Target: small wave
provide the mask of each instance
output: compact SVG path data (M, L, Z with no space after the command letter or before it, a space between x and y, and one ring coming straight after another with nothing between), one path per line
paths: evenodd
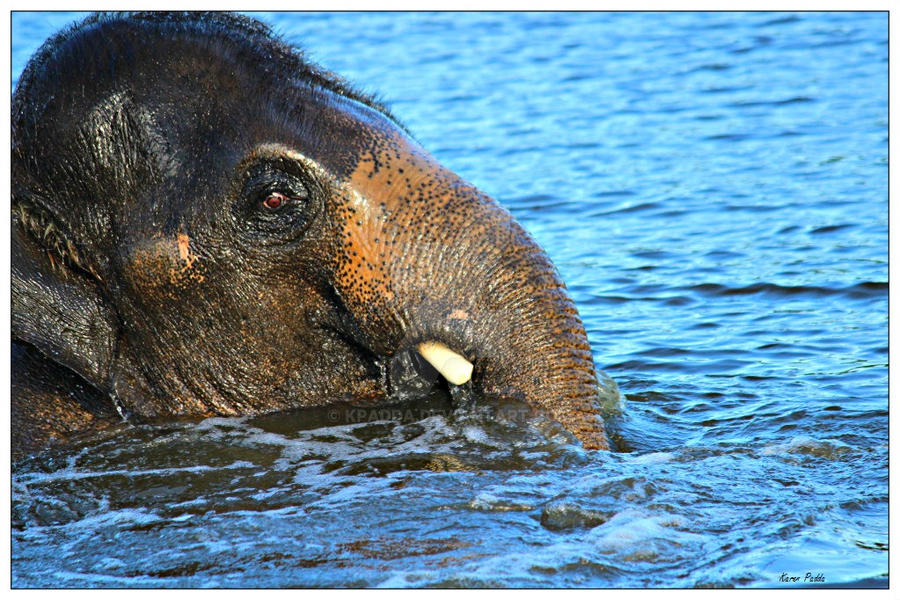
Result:
M665 463L674 460L675 456L672 452L651 452L650 453L642 454L631 458L631 462L635 464L647 464L649 465Z
M596 75L589 73L581 72L564 77L560 81L564 83L582 81L584 80L595 79Z
M21 483L28 485L46 483L58 481L72 481L84 479L105 478L116 476L120 476L132 478L143 476L167 476L179 473L194 473L253 467L252 463L244 461L236 461L230 465L218 466L199 465L183 467L171 467L155 469L132 469L85 471L66 469L50 473L27 473L17 474L16 478Z
M490 512L531 511L534 507L530 505L506 501L488 492L480 493L468 503L469 507L474 510Z
M753 100L736 102L728 104L729 107L736 108L761 107L772 107L785 106L797 104L803 104L814 103L816 99L806 96L793 96L793 97L777 100Z
M729 259L741 259L745 257L744 253L737 252L726 250L719 249L715 249L705 253L704 256L710 258L715 258L720 260Z
M810 231L811 234L824 234L831 233L842 230L855 227L855 225L851 224L840 224L836 225L830 225L826 226L818 227Z
M702 139L710 141L728 141L732 142L743 141L753 138L750 134L740 133L725 133L723 134L717 134L703 137Z
M107 586L111 587L158 586L162 583L157 578L146 576L123 576L107 575L99 573L80 572L61 570L53 572L53 577L59 580L59 585L68 588L81 588Z
M754 363L749 361L730 359L689 362L685 360L670 362L661 362L642 360L631 360L610 365L606 368L613 371L632 372L640 373L659 372L706 374L710 376L731 377L733 372L739 371Z
M646 515L637 510L627 509L616 514L605 523L591 530L589 537L593 545L602 553L617 553L624 561L635 562L660 562L664 555L667 562L682 553L686 556L691 555L706 538L701 535L684 531L689 526L682 517L670 514L654 515Z
M567 209L576 210L583 210L583 208L573 204L569 199L563 199L547 194L537 194L508 200L508 206L520 209L538 212L546 211L555 212L566 211Z
M664 206L657 202L646 202L643 203L616 208L608 211L598 213L598 216L604 216L618 214L626 214L659 209Z
M691 73L702 72L720 72L732 69L733 65L729 63L711 63L698 66L686 72L689 74Z
M631 257L657 260L676 259L680 258L678 254L664 250L646 249L648 250L639 250L631 253Z
M729 204L722 205L722 210L729 211L743 211L755 213L761 213L780 211L783 207L779 205L753 204Z
M765 21L759 24L758 23L758 27L767 27L777 25L781 25L799 22L800 18L794 14L790 15L784 16Z
M657 347L633 353L638 356L661 357L665 357L684 356L692 354L692 351L681 348L673 347Z
M705 296L722 297L763 294L786 297L810 296L815 297L846 297L854 299L883 298L890 288L887 282L878 282L868 281L841 288L834 288L819 286L784 286L772 283L757 283L745 286L735 287L712 283L707 283L679 288L687 291L696 292Z
M703 89L698 91L704 94L721 94L741 91L745 91L751 89L751 86L722 86L718 87L712 87Z
M610 514L600 511L587 509L570 502L553 502L544 507L541 513L540 520L541 525L551 531L559 531L577 529L589 529L601 525L610 519Z
M592 197L597 198L615 197L628 196L634 196L635 192L628 190L606 190L598 191L592 194Z
M836 441L818 440L804 436L796 436L787 443L770 445L762 448L761 455L775 455L796 454L833 460L840 459L852 451L851 447Z
M858 39L829 39L829 40L816 44L808 46L809 49L829 48L841 46L860 44L864 42L864 40Z

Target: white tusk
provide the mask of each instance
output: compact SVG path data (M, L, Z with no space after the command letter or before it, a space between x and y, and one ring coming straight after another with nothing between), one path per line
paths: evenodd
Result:
M443 344L438 342L423 342L418 345L418 350L422 357L430 364L449 382L457 386L468 382L471 378L473 367L472 363Z

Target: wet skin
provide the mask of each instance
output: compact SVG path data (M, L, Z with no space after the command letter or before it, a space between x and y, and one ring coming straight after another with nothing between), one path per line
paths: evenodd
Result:
M308 64L256 22L232 15L144 15L95 17L48 42L31 61L17 88L13 106L13 252L12 291L14 452L20 455L108 420L116 411L132 420L186 416L254 414L337 402L388 403L412 393L397 374L422 369L414 353L420 342L437 341L472 363L474 393L479 399L518 398L559 421L588 448L608 448L599 409L601 398L618 393L604 377L599 386L583 325L550 259L502 207L435 161L382 106Z

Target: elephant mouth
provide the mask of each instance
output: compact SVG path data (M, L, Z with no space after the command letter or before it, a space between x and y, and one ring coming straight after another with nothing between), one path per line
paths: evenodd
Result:
M390 360L387 373L388 393L390 398L401 402L423 397L438 389L444 389L456 396L459 389L469 387L473 370L473 364L440 342L429 341L420 343L397 352Z

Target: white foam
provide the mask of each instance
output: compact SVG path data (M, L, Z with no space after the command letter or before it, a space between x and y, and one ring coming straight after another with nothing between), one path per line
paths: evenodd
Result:
M657 464L669 462L675 458L674 453L664 452L655 452L641 455L631 458L631 462L635 464Z
M704 538L699 535L681 530L687 525L682 517L669 514L649 515L633 509L626 509L616 514L606 522L592 529L587 538L602 552L620 552L639 549L644 550L650 541L659 541L667 544L683 545L701 542Z

